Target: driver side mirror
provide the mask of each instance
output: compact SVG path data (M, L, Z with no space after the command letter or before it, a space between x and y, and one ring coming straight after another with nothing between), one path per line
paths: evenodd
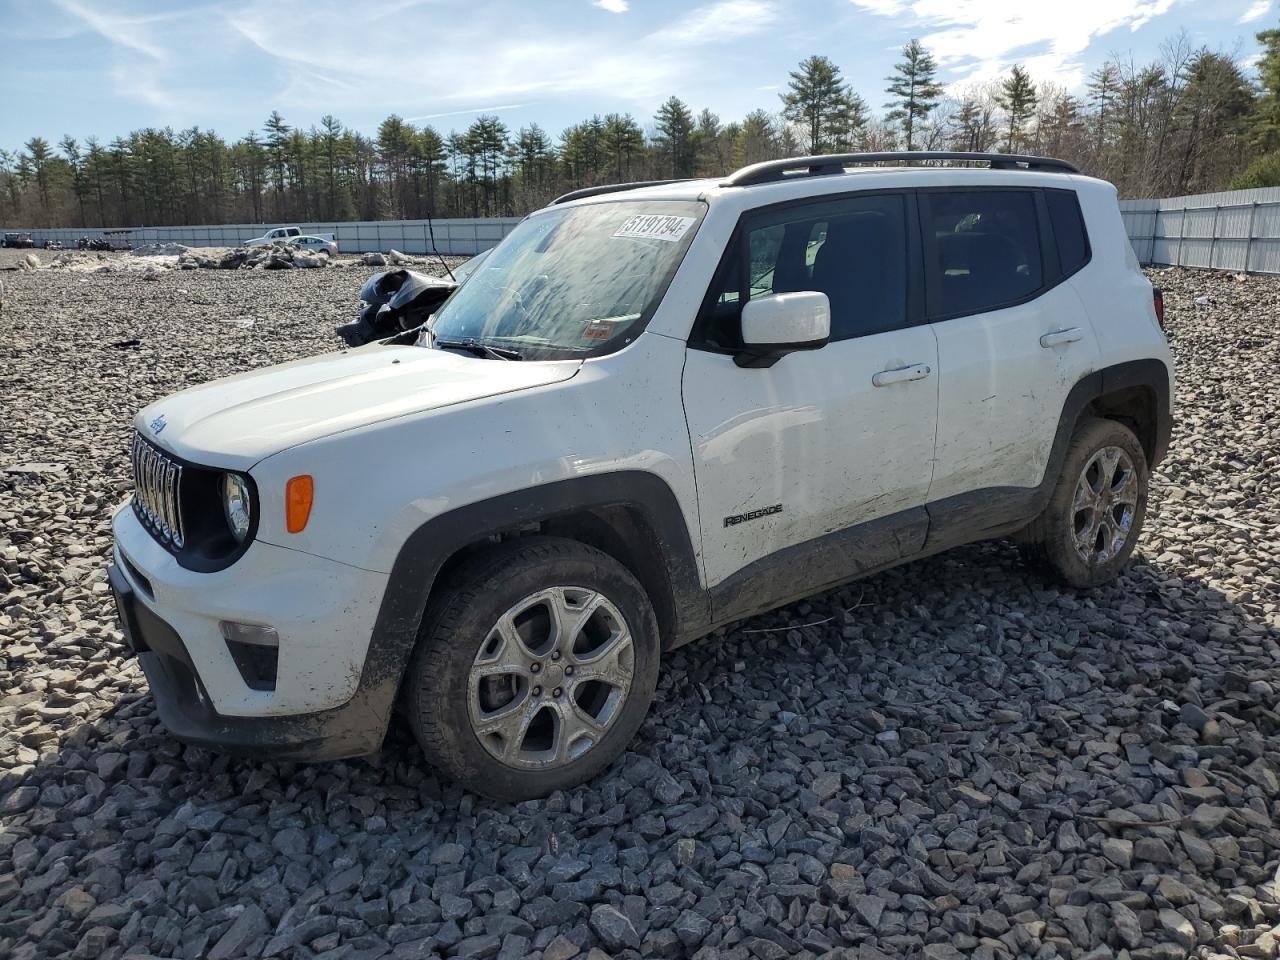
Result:
M742 348L733 358L739 367L762 368L771 366L789 352L818 349L826 345L830 336L830 305L826 294L814 290L776 294L750 300L742 308L740 317Z

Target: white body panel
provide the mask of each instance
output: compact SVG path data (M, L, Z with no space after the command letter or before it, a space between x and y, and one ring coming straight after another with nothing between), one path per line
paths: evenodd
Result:
M1171 381L1170 403L1175 395L1172 355L1155 317L1150 283L1142 272L1125 233L1113 184L1076 176L1078 196L1090 233L1093 256L1088 266L1069 281L1084 305L1091 319L1099 349L1098 365L1102 367L1142 358L1157 359L1166 365Z
M1000 486L1035 487L1042 480L1065 399L1075 383L1097 367L1098 349L1088 316L1070 284L1063 283L1031 301L1005 309L932 323L937 338L939 379L936 463L928 498L934 501L980 489ZM1066 343L1042 347L1041 336L1061 332Z
M386 427L398 418L571 378L582 362L574 360L529 364L484 362L458 353L405 346L373 345L326 354L218 380L174 394L142 409L134 425L156 443L193 462L243 469L282 449L373 422ZM158 434L152 424L163 415L164 425Z
M708 586L713 586L749 564L779 550L851 526L924 503L929 486L937 409L937 376L876 386L872 378L881 372L920 364L937 369L936 342L928 325L832 343L817 351L790 353L768 369L739 368L729 355L690 350L685 364L684 403L694 450ZM745 522L725 522L728 518L781 505L783 510Z
M365 569L387 572L408 535L434 516L477 501L577 476L634 469L658 475L671 487L682 507L688 530L697 531L697 504L688 438L680 400L680 376L685 344L646 332L623 351L579 364L581 370L569 380L563 363L522 363L458 357L481 377L491 371L547 371L542 384L474 400L451 408L433 407L392 420L379 419L343 433L321 437L261 461L250 471L261 491L282 491L278 497L264 496L258 538L322 556L339 556ZM302 472L315 475L315 502L310 523L301 534L288 534L284 528L282 489L287 479ZM420 348L382 348L433 355L441 353Z

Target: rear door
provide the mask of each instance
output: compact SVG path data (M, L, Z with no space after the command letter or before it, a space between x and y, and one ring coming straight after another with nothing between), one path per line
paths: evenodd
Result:
M975 505L999 515L1003 496L1011 498L1008 510L1031 501L1029 494L1043 478L1066 397L1074 384L1096 368L1100 352L1083 304L1066 279L1089 260L1088 244L1073 191L999 188L919 192L929 311L939 350L939 414L935 466L929 496L931 513L944 520L948 504L964 515ZM1063 240L1055 236L1055 221Z
M683 379L683 397L693 446L706 570L719 618L742 614L786 594L789 577L801 593L917 550L924 539L923 506L930 480L937 408L936 343L929 325L921 322L923 294L910 280L918 275L918 237L911 197L891 192L788 205L751 214L741 224L691 338ZM825 292L831 305L831 341L819 350L790 353L768 369L741 368L732 359L740 340L739 310L748 299L802 289ZM818 559L815 551L852 528L892 516L894 529L864 550L842 541ZM737 590L717 595L713 585L736 580Z

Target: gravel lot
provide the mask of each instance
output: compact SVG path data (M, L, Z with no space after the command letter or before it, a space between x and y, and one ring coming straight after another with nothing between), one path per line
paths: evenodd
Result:
M245 762L178 745L159 727L139 668L125 653L105 584L110 510L129 492L128 423L137 407L191 383L339 346L333 327L350 319L366 269L351 263L321 271L168 272L147 283L138 275L0 272L6 291L0 330L0 957L504 957L926 957L1275 957L1280 936L1280 714L1280 399L1280 280L1159 271L1180 373L1174 449L1155 480L1147 530L1136 561L1119 583L1086 595L1061 592L1025 571L1015 547L998 542L957 550L732 627L667 658L656 704L632 751L593 785L514 807L479 800L436 778L407 734L397 728L376 759L319 766Z

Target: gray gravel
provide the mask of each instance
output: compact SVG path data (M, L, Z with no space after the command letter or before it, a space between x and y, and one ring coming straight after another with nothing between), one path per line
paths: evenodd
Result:
M1160 272L1181 379L1174 450L1155 480L1148 528L1135 563L1119 583L1085 595L1062 592L1025 571L1017 550L1004 542L967 547L737 625L667 658L655 707L629 754L592 785L515 807L479 800L436 778L402 728L373 760L308 766L233 760L174 743L159 726L138 666L126 656L102 575L109 547L108 513L130 490L126 445L132 411L167 392L221 375L333 348L369 267L318 271L168 271L150 283L124 274L6 273L0 347L0 957L364 958L481 957L923 958L1276 956L1280 851L1280 606L1280 420L1275 382L1280 362L1280 280Z

